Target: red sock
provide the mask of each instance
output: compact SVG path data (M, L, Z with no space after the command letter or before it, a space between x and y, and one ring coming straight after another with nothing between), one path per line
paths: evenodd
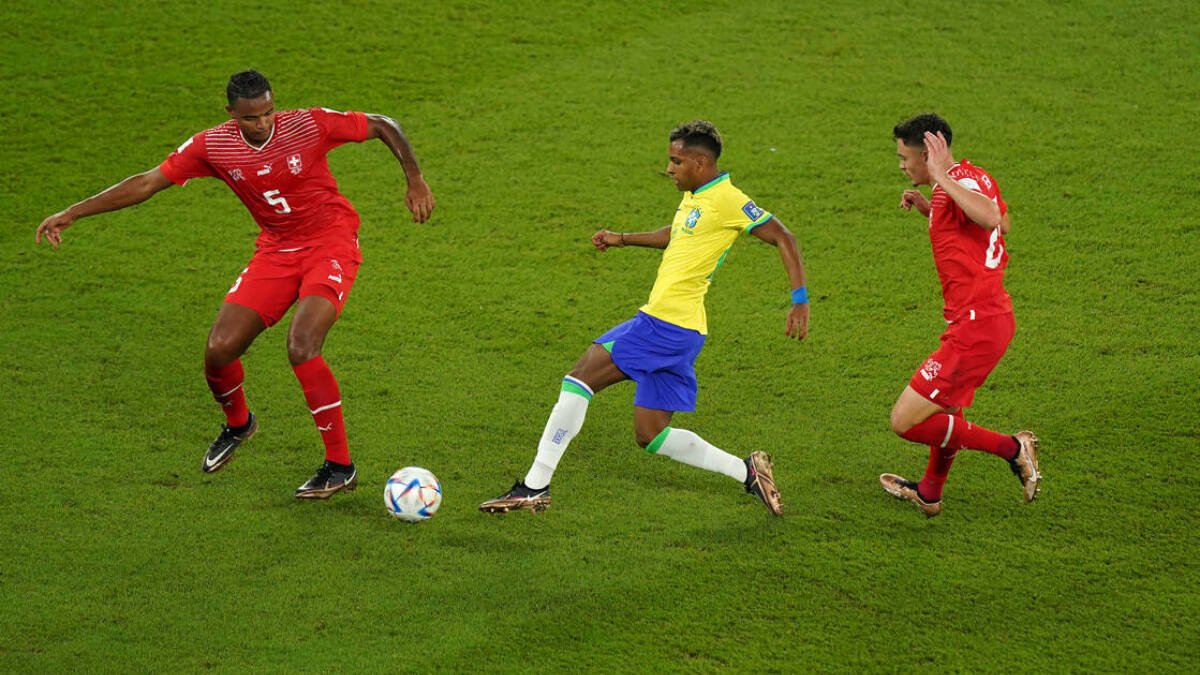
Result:
M244 378L244 371L240 360L235 360L222 368L205 363L206 380L215 400L221 405L227 419L227 424L232 427L240 427L245 425L248 421L249 412L247 407L243 388Z
M902 434L903 438L915 442L941 448L957 449L964 448L978 450L999 456L1008 461L1017 455L1018 443L1012 436L1001 434L975 425L960 417L953 417L945 413L936 413Z
M958 452L957 448L943 448L937 445L929 445L930 454L926 470L918 485L918 492L921 497L929 501L935 501L940 499L951 467ZM950 415L955 418L955 425L964 422L960 409Z
M944 484L947 478L950 469L957 454L957 450L948 449L935 446L929 446L930 454L926 470L918 485L918 491L920 496L927 501L936 501L941 498Z
M339 389L333 373L320 355L301 364L293 366L293 370L301 385L307 403L324 443L326 459L341 464L351 464L343 419Z

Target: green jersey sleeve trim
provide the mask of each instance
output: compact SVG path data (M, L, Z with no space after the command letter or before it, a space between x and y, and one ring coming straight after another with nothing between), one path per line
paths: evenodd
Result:
M755 228L767 222L774 217L772 213L767 212L757 220L746 227L744 231L749 232Z

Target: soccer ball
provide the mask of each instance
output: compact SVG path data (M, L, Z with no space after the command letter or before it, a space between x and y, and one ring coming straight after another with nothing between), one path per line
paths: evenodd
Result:
M411 466L399 469L387 481L384 492L384 502L389 514L398 519L410 522L420 522L433 516L442 502L442 492L440 483L433 473L421 467Z

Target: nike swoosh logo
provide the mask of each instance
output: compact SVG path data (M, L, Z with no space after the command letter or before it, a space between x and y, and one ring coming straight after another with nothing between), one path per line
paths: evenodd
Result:
M225 452L215 458L205 457L205 468L211 468L220 462L229 452Z

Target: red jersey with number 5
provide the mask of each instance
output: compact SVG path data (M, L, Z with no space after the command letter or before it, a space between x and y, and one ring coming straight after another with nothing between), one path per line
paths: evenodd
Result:
M262 147L256 148L247 143L233 120L194 135L160 164L159 169L172 182L182 185L192 178L211 176L225 181L246 206L262 230L255 247L262 251L300 248L326 242L354 239L360 218L350 203L340 192L328 166L326 155L332 149L346 142L363 142L367 136L367 120L364 114L356 112L339 112L321 108L281 111L276 115L271 136Z
M972 221L940 186L935 185L930 199L929 231L934 259L942 287L944 302L944 318L951 323L965 319L975 319L1012 312L1011 299L1003 287L1003 272L1008 260L1008 254L1000 228L986 229ZM1002 216L1007 213L1007 207L993 178L984 170L963 159L948 170L949 177L968 189L990 199L997 204Z

